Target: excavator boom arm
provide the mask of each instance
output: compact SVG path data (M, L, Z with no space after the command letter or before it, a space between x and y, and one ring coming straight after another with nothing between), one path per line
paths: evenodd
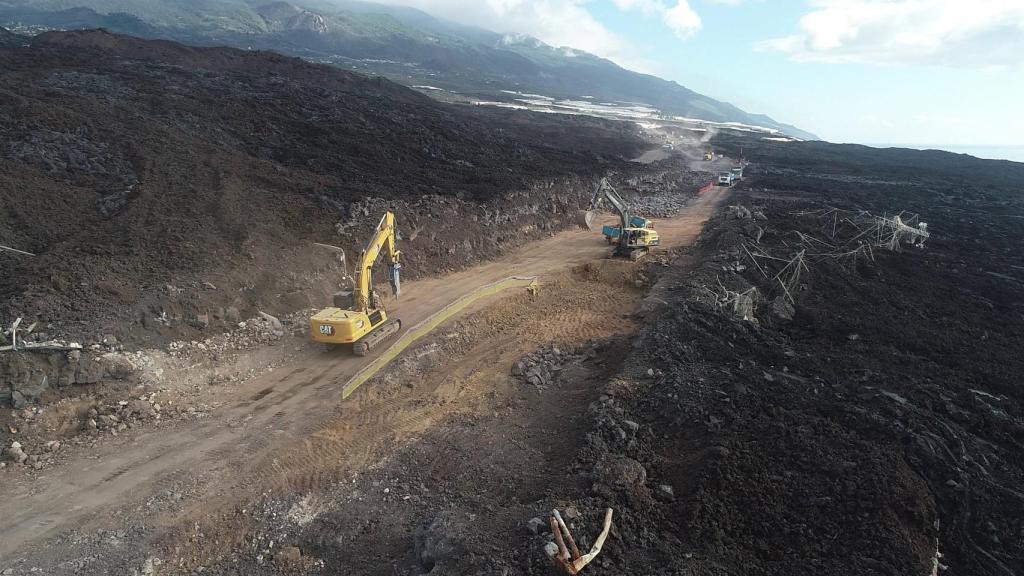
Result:
M401 253L397 248L394 215L390 211L385 213L377 227L376 232L361 255L356 272L356 302L358 309L365 311L371 307L372 293L372 269L382 250L386 251L390 282L395 296L400 295L400 259Z
M602 199L606 199L620 218L622 229L629 227L630 217L629 211L625 202L618 194L614 188L608 183L607 178L602 178L591 202L591 209L597 208L600 204Z

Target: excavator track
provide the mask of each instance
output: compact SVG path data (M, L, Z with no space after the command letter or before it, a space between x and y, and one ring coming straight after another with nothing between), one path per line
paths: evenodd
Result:
M353 352L359 356L364 356L382 342L399 331L401 328L401 321L397 319L389 320L374 330L366 336L353 344Z

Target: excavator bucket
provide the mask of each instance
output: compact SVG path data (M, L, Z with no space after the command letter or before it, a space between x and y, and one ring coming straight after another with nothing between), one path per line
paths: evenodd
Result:
M592 211L579 211L577 214L577 224L582 228L586 230L593 230L593 222L596 214Z

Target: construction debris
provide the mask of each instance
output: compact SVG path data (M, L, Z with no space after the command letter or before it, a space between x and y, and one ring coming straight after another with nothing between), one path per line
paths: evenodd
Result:
M821 220L821 238L794 229L790 234L795 237L795 242L784 242L785 253L780 249L770 250L760 245L764 230L757 228L752 232L744 228L747 241L739 244L739 251L721 269L727 273L741 273L748 267L743 261L749 262L769 285L760 287L769 293L767 299L761 299L757 288L748 284L742 289L729 288L717 277L715 286L700 286L700 291L707 295L710 303L720 308L728 308L739 317L756 322L755 309L762 300L770 301L772 314L779 320L788 321L792 319L798 294L803 284L803 274L810 272L812 263L832 259L852 268L861 259L873 261L876 250L900 251L904 245L922 248L930 235L927 224L919 221L917 216L904 213L893 216L877 216L865 211L845 211L833 208L800 212L795 216L807 216ZM727 219L766 219L761 209L729 205L725 211Z
M613 512L612 508L607 508L605 513L602 531L587 554L582 555L570 531L558 510L553 508L549 524L556 541L546 544L544 550L548 557L565 572L572 575L577 574L600 553L611 527ZM565 546L567 540L569 547Z
M35 254L28 252L20 250L4 245L0 245L0 250L4 250L24 255L31 256L35 256Z

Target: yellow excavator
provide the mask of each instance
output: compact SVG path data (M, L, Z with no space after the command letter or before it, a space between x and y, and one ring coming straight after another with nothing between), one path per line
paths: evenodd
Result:
M400 294L401 253L397 248L397 237L393 212L387 212L380 221L372 238L361 254L355 272L356 276L351 290L338 292L334 296L334 305L315 314L310 320L311 336L314 341L332 344L352 344L353 352L360 356L365 355L377 345L401 329L401 321L389 318L373 287L372 269L382 251L386 251L385 259L388 269L389 279L395 298Z
M713 150L709 149L704 155L703 159L706 161L714 161L715 157Z

